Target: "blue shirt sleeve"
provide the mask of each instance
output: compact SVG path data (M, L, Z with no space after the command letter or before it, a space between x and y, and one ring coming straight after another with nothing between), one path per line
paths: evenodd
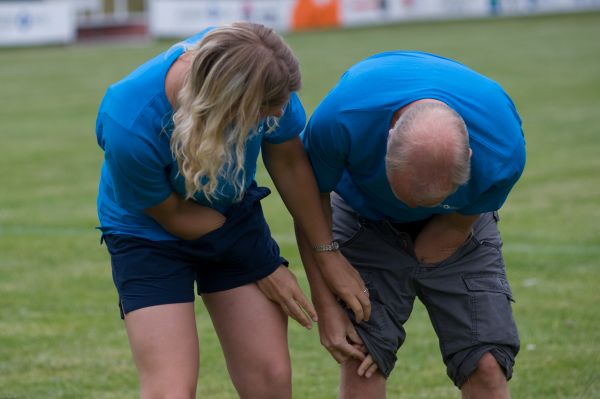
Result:
M525 162L524 151L521 151L523 157L515 156L510 165L504 165L503 172L499 178L481 194L475 200L470 202L469 205L458 210L459 214L470 215L479 214L487 212L491 212L500 209L506 200L508 195L520 177L523 171Z
M279 119L277 129L264 135L264 140L272 144L279 144L298 136L306 124L306 116L304 108L297 94L293 92L283 114Z
M307 153L315 175L319 189L323 193L333 191L342 177L345 169L350 149L350 140L348 132L336 117L337 113L322 106L323 104L313 114L301 136L305 149Z
M165 200L173 191L169 182L165 164L161 158L160 150L155 142L146 137L137 134L123 127L108 117L104 117L97 125L99 142L105 153L105 162L111 178L116 200L120 207L133 211L142 211L147 208L157 205Z
M512 182L513 183L496 185L492 187L481 195L479 197L476 201L470 204L466 207L461 208L458 213L465 215L472 215L495 211L501 208L516 181Z

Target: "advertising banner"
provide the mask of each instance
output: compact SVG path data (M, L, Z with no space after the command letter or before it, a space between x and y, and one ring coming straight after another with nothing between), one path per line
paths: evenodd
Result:
M35 1L11 1L9 2L0 2L0 46L12 46L35 45L62 43L68 43L74 41L76 36L75 15L72 5L70 1L49 1L45 2Z
M600 0L226 0L149 0L149 24L151 34L156 37L181 37L190 35L208 26L225 24L237 21L250 21L264 24L281 32L333 27L368 25L414 20L425 20L482 17L501 15L532 14L554 12L567 12L600 9Z
M357 25L361 25L384 22L386 18L385 12L387 8L387 1L377 0L342 0L341 17L342 25L350 26Z
M151 34L156 37L179 37L191 35L206 27L210 26L227 24L236 21L250 21L260 23L271 27L279 31L289 31L293 0L260 0L252 1L248 0L228 1L210 0L204 1L182 0L151 0L149 4L149 25Z
M595 9L600 8L600 0L489 0L491 13L499 15L529 14L555 12L570 12Z
M435 19L447 19L463 17L477 17L489 14L489 0L388 0L387 3L389 20L412 20Z
M290 26L292 30L303 30L319 28L329 28L339 26L340 22L343 4L341 4L343 0L294 0Z

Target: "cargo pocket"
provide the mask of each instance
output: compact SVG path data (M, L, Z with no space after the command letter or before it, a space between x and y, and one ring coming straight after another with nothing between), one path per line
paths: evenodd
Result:
M494 273L482 273L462 276L468 292L470 304L473 340L480 343L491 343L518 346L518 334L512 313L511 302L514 302L513 295L505 275Z

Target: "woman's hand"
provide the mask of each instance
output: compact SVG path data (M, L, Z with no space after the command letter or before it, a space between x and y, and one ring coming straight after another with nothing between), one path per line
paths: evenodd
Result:
M322 306L318 309L321 320L318 324L321 343L338 363L343 363L352 358L362 361L361 365L365 363L365 354L366 350L355 328L346 313L337 302L333 302L330 306Z
M256 282L259 288L267 298L279 305L286 314L295 320L304 327L308 329L312 329L312 321L317 322L317 314L312 304L305 296L298 284L295 276L287 267L280 265L272 274Z

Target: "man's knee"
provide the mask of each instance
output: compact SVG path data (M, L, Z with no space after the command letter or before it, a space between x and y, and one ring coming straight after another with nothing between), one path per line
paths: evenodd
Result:
M500 382L502 383L511 378L516 354L512 347L501 345L485 345L483 346L464 350L454 354L447 362L447 369L448 375L453 381L456 386L460 388L469 379L476 377L493 384Z
M357 370L361 362L354 359L352 359L341 364L341 380L339 396L340 399L352 399L375 398L384 398L386 390L386 377L378 370L369 378L357 375Z
M501 367L496 360L496 359L490 352L486 352L480 359L474 372L470 375L469 379L476 379L479 384L487 386L491 389L504 384L506 381L506 377Z

